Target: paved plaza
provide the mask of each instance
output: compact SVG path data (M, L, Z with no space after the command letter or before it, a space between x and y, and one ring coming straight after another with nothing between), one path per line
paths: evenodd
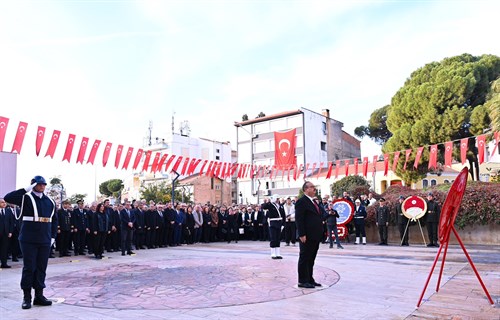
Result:
M316 289L302 289L297 287L297 270L298 246L282 247L283 260L270 260L269 243L263 242L241 241L237 243L215 243L137 251L134 256L123 256L119 253L107 253L104 260L95 260L88 256L81 256L50 259L46 284L45 295L56 303L50 307L33 307L29 310L21 310L22 293L19 287L21 263L10 263L14 268L0 270L0 319L240 319L500 319L500 246L466 246L496 305L491 306L459 246L449 246L440 291L435 293L438 267L434 273L420 309L415 308L438 249L415 245L409 247L345 244L343 250L321 245L315 268L315 279L324 286Z

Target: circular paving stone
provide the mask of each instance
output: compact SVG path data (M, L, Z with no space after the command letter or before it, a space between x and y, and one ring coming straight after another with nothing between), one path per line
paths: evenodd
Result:
M47 282L48 286L45 291L47 296L64 298L64 304L98 308L123 309L190 309L238 305L280 300L312 293L330 287L339 281L339 275L333 270L319 266L315 266L315 280L324 286L314 289L301 289L297 287L297 268L295 259L273 260L256 260L217 258L206 259L181 259L137 262L125 264L112 264L51 277Z

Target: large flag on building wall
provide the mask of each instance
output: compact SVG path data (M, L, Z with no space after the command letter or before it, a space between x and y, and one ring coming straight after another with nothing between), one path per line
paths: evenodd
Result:
M295 164L295 141L296 129L294 129L284 132L274 132L275 146L275 165L281 169L289 167L291 165Z

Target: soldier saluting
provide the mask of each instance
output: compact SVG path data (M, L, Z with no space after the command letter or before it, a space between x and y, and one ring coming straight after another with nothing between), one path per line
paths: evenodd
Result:
M33 301L33 305L48 306L52 305L52 302L44 297L43 292L45 285L46 272L51 246L54 243L57 232L57 215L54 214L56 206L53 200L44 194L46 184L46 180L41 176L35 176L31 181L31 186L11 192L5 196L5 200L9 203L17 205L21 207L20 216L16 216L16 219L22 219L23 222L20 230L19 241L23 257L23 266L21 282L21 288L24 294L22 308L27 309L31 308L31 289L35 289L35 297Z

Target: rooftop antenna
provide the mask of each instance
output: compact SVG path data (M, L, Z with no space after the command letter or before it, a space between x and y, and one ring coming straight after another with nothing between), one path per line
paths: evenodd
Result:
M174 133L174 122L175 112L173 112L172 117L172 125L171 130L172 130L171 132L173 136Z
M153 123L150 119L149 123L148 132L149 130L148 141L148 146L151 146L152 144L152 140L151 142L152 133Z

